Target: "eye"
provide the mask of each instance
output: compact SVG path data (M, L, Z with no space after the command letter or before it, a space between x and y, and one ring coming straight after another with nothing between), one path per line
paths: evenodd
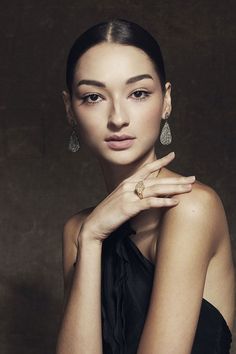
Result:
M94 94L88 94L80 97L82 98L80 99L84 100L82 101L90 105L91 104L96 104L101 101L97 99L100 98L102 101L102 99L98 94L92 93Z
M140 101L146 99L150 94L151 93L145 90L138 90L134 91L131 95L131 96L134 95L135 99Z

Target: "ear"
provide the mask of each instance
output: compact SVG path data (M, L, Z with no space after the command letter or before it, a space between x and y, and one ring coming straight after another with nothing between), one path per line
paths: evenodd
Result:
M171 100L171 84L170 82L166 82L165 87L166 91L165 92L163 106L162 113L162 117L164 120L167 112L170 116L170 114L172 109Z
M66 91L62 91L62 97L64 102L67 118L70 125L72 125L72 121L75 120L73 113L72 107L71 104L71 99L70 94Z

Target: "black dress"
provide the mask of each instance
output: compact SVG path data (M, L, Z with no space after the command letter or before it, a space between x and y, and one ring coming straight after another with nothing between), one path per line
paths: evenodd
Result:
M155 266L146 258L143 255L133 241L127 236L134 232L128 221L124 223L107 238L103 241L102 252L102 322L103 344L103 354L136 354L139 341L142 331L147 313L152 287ZM229 354L232 340L232 334L224 318L217 308L203 298L196 332L191 354Z

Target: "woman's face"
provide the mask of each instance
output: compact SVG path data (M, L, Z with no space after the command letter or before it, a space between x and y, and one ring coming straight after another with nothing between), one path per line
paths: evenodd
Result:
M170 83L166 84L167 93L163 96L160 81L151 61L145 52L136 47L104 42L89 49L80 58L75 68L73 87L73 94L70 101L69 95L64 92L64 98L69 120L73 119L77 121L79 137L99 159L116 164L127 164L140 158L154 149L154 145L159 135L161 117L165 117L165 113L171 111L170 92ZM118 135L127 134L135 139L114 143L105 141L112 134Z

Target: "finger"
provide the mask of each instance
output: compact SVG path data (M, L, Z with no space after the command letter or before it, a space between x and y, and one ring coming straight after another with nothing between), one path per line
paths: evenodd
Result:
M176 205L179 203L179 200L175 198L162 198L150 197L148 198L140 199L140 209L143 210L159 207L168 207Z
M156 178L150 178L145 180L144 183L145 187L146 187L158 184L161 185L177 185L193 183L195 180L195 176L188 176L186 177L182 176L180 177L165 177L156 179L158 178L154 177ZM136 183L135 181L134 183Z
M136 174L135 173L135 177L137 177L140 179L145 179L152 173L158 170L164 166L168 165L174 158L176 153L172 152L171 153L163 157L152 162L146 164L138 170Z
M192 186L193 185L189 184L181 185L154 185L149 187L145 187L145 188L142 193L144 199L145 198L155 196L173 195L180 193L180 194L188 192L192 190Z

